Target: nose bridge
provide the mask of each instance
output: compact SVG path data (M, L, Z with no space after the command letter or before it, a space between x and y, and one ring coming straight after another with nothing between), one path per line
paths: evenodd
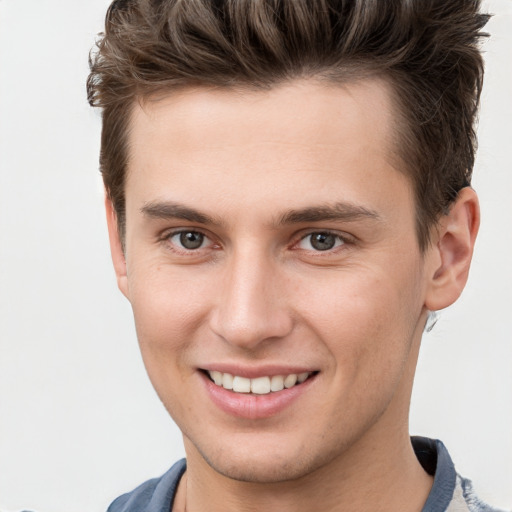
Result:
M230 344L250 349L254 348L264 341L285 336L292 329L292 321L286 306L283 293L279 293L279 282L277 268L278 262L262 248L249 244L234 250L226 265L224 278L219 290L217 305L212 321L212 327L214 331Z

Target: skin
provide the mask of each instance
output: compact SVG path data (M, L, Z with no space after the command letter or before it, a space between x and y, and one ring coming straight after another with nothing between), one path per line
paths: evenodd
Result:
M408 431L409 402L421 336L429 310L443 309L457 299L465 284L478 224L478 202L472 189L464 189L450 211L434 229L432 244L423 254L418 247L411 182L398 168L393 149L393 109L390 92L384 81L370 80L331 88L311 81L297 81L263 92L192 88L134 105L130 136L130 158L126 187L126 234L124 254L118 236L115 212L107 199L107 214L113 259L120 289L131 302L144 363L161 400L183 433L187 457L187 480L180 487L175 507L193 511L421 510L433 481L421 468L411 448ZM222 364L251 369L296 366L318 372L306 391L283 410L267 418L248 419L230 415L213 403L205 389L204 368L213 369ZM311 233L332 233L337 244L331 249L319 252L311 244ZM188 230L205 236L199 249L184 249L177 233ZM343 205L345 216L326 215L336 205ZM183 207L204 216L182 218Z

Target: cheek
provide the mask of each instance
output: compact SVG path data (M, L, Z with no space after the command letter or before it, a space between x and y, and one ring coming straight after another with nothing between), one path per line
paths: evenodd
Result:
M302 284L309 291L301 307L304 319L324 342L336 366L343 368L343 378L352 380L377 373L388 374L399 370L409 350L421 310L420 295L417 288L410 285L417 279L413 272L394 274L365 268L358 271L343 273L317 286L311 286L311 282Z
M183 362L183 354L193 338L192 333L198 329L207 313L210 294L207 288L209 280L182 270L176 270L169 266L143 263L129 270L129 298L133 309L137 334L143 357L149 371L159 364L172 364L169 357L175 358L178 365Z
M323 349L328 351L330 364L326 373L332 392L326 395L332 403L337 404L330 427L335 431L340 428L346 429L347 435L356 435L359 426L363 424L369 425L384 412L400 389L407 387L407 370L420 309L418 297L412 297L392 276L384 277L366 271L363 279L348 278L338 280L337 286L331 289L327 301L325 293L317 293L310 297L307 322L316 329L316 336L323 341Z
M133 309L137 336L143 361L149 378L159 398L173 417L182 417L191 406L191 401L182 399L186 394L188 380L193 371L189 362L190 348L197 336L197 332L205 308L204 299L206 292L200 287L200 283L191 283L189 279L165 266L141 264L138 268L132 269L129 280L130 292L129 298Z

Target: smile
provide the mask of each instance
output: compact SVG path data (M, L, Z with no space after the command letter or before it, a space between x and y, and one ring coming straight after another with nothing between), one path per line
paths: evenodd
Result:
M285 389L289 389L306 381L314 372L305 372L297 374L294 373L286 375L263 376L255 378L248 378L213 370L213 371L208 370L207 373L212 381L218 386L236 393L250 393L259 395L263 395L281 391Z

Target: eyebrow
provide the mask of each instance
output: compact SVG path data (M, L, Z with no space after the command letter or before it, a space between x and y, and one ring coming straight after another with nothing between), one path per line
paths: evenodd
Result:
M222 224L217 219L197 210L178 203L170 202L150 202L145 204L141 209L141 211L145 216L156 219L179 219L202 224Z
M277 226L315 222L330 221L339 221L352 222L366 219L382 221L382 217L377 212L366 207L343 202L330 205L313 206L300 209L294 209L284 212L272 225ZM179 203L163 201L164 202L149 202L143 205L141 211L146 217L157 219L179 219L201 224L212 225L225 225L222 221L216 218L192 208Z
M331 221L340 221L351 222L368 219L378 221L383 221L382 217L376 211L363 206L356 205L342 202L331 205L325 205L287 211L278 220L277 225L295 224L312 222Z

